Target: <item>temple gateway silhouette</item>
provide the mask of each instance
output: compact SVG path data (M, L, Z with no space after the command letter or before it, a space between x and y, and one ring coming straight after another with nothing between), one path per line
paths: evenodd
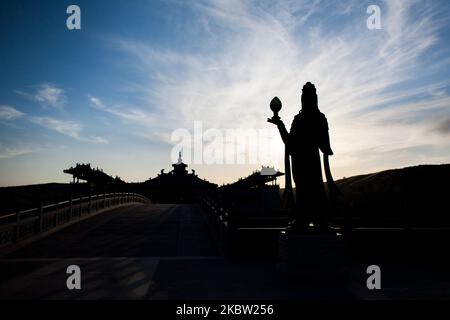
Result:
M193 198L197 195L208 191L217 188L217 184L212 183L204 179L200 179L193 168L189 173L187 169L188 165L184 163L180 151L177 163L172 164L173 169L169 172L165 173L163 168L157 177L148 180L144 182L143 187L153 202L160 203L177 203L192 202Z

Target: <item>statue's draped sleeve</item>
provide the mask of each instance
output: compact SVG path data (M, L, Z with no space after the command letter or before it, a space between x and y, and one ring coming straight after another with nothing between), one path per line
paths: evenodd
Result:
M289 151L290 154L291 147L291 135L287 130L283 122L282 122L278 124L278 129L280 133L282 140ZM292 132L292 127L291 129L291 134ZM293 128L293 125L292 126Z
M322 113L320 124L321 122L318 138L319 136L318 145L323 154L328 155L333 155L333 152L330 145L329 130L328 123L326 118Z

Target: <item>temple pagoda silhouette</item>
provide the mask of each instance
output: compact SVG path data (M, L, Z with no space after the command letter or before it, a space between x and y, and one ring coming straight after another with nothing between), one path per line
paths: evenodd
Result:
M76 165L62 171L66 174L72 175L71 189L73 194L79 193L80 195L85 196L91 193L116 192L124 192L127 184L117 176L115 177L109 175L99 168L92 168L90 163L85 164L83 163L77 163Z
M217 185L207 181L198 177L194 170L188 171L187 169L188 165L184 163L180 151L177 163L172 164L173 169L167 173L165 173L163 168L158 176L152 179L147 180L144 184L146 193L153 202L160 203L181 203L192 202L197 195L217 188Z

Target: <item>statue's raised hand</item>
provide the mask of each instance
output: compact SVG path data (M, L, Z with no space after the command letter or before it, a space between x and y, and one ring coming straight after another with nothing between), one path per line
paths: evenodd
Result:
M269 118L268 117L267 122L274 124L278 126L284 123L282 122L281 118L277 117L279 118L272 117L274 118Z

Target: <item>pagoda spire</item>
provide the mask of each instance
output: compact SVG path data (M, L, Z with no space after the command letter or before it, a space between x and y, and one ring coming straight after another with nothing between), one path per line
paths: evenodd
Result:
M186 174L187 172L186 168L187 166L184 162L183 164L182 155L182 151L179 151L179 157L176 163L172 165L174 169L172 172L175 174Z

